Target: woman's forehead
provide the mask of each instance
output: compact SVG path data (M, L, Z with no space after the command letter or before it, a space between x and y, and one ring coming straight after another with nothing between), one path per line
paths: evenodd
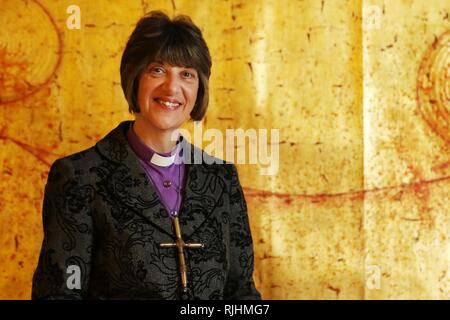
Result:
M147 65L149 66L155 64L171 67L186 68L190 68L195 69L195 67L191 65L175 64L168 61L160 60L153 60L155 61L150 61Z

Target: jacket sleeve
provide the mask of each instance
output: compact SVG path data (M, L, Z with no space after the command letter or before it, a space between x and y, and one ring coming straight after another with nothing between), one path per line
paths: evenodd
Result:
M40 253L38 264L33 277L32 290L32 299L80 299L85 298L89 282L91 251L93 243L91 209L91 203L94 197L94 188L90 185L81 183L81 174L73 169L72 160L64 158L55 161L51 168L45 188L42 213L44 236Z
M230 165L232 178L230 193L231 208L230 219L230 267L225 289L224 299L249 300L258 300L262 297L255 287L253 276L254 264L253 243L247 213L247 207L243 192L239 180L237 171L235 165Z

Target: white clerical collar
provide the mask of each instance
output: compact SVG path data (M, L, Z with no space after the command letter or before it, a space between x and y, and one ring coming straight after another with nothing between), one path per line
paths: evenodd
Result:
M150 163L163 167L167 167L171 165L175 162L176 154L176 153L170 156L162 156L155 152L150 160Z

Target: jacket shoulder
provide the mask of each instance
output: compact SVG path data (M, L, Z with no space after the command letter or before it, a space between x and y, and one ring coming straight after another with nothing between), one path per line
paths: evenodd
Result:
M51 166L49 176L53 174L59 174L71 176L80 178L83 176L89 175L89 169L93 167L98 166L102 160L102 158L95 146L90 147L90 148L56 159Z

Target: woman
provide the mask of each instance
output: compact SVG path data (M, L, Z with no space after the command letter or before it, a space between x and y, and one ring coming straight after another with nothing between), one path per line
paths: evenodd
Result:
M151 12L139 21L128 42L123 54L120 68L122 87L135 121L125 121L90 149L59 159L52 165L45 190L43 209L44 238L37 268L33 278L32 299L125 299L260 299L253 281L253 250L245 200L234 165L211 161L192 165L195 152L203 152L193 147L177 134L177 129L190 118L201 121L208 107L208 83L211 65L209 51L200 31L187 16L179 16L172 20L160 12Z

